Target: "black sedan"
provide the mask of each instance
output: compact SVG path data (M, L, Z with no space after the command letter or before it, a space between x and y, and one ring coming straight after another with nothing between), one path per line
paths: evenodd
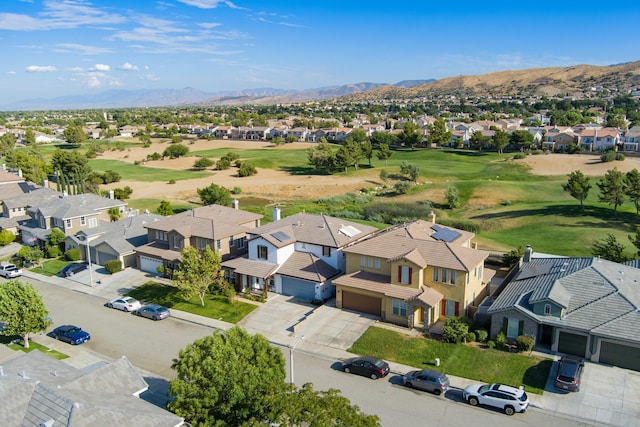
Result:
M74 275L75 274L85 270L88 268L88 265L84 263L71 263L73 264L69 264L63 268L60 272L61 275L65 277L69 277Z
M346 373L352 373L368 377L375 380L376 379L384 377L389 373L389 366L387 362L371 356L361 356L348 359L342 362L342 370Z
M90 340L91 338L90 334L77 326L71 325L65 325L57 327L51 333L52 338L74 345L79 345L84 343Z

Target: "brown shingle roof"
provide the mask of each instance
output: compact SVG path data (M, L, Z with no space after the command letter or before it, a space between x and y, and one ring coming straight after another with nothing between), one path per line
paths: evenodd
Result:
M418 289L395 285L389 283L389 276L382 275L363 271L357 271L357 272L345 275L333 280L333 284L380 293L386 296L406 300L417 296L422 293L422 289Z

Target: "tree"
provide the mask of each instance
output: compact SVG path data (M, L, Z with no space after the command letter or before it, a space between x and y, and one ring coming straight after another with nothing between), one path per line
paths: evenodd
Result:
M64 240L66 236L63 231L57 228L52 228L50 233L45 244L46 250L49 257L57 257L64 247Z
M266 402L274 402L286 389L285 361L282 352L277 347L271 346L267 339L258 334L251 335L241 328L235 326L223 333L218 332L198 340L179 351L178 357L173 360L172 367L176 372L176 377L169 382L169 393L173 398L167 405L170 410L192 425L199 426L235 427L257 420L261 422L270 418L271 406Z
M628 261L628 257L624 254L625 246L617 241L616 237L609 233L606 238L600 241L595 241L591 248L593 256L594 255L613 262L622 263Z
M412 182L417 182L417 180L420 175L420 171L419 167L415 164L404 161L402 162L400 169L401 173L407 175Z
M186 299L189 300L194 296L198 296L203 307L205 305L204 300L205 295L211 290L216 290L220 292L225 290L225 284L222 271L220 264L221 260L220 254L207 246L202 251L192 246L188 246L181 251L180 262L174 271L172 280L175 286L180 289Z
M315 169L322 170L329 173L336 163L335 155L331 146L326 139L322 138L315 147L308 148L307 152L307 156L310 164L314 165Z
M419 128L414 122L408 121L404 123L403 131L398 134L398 141L402 146L413 148L419 145L422 145L422 136Z
M186 146L178 143L168 146L163 152L163 157L168 157L171 159L175 159L185 155L189 152L189 148Z
M625 178L626 194L633 203L636 209L637 216L640 212L640 173L636 168L626 173Z
M487 141L489 139L479 130L475 130L470 139L470 143L472 147L478 149L480 152Z
M173 208L171 204L168 200L161 200L160 204L158 208L158 214L162 215L163 216L169 216L174 214L174 212Z
M231 206L232 199L231 194L229 190L221 186L217 186L214 182L207 187L201 189L197 189L197 193L204 205L217 204L225 206Z
M524 255L524 250L521 246L516 249L514 249L504 254L503 255L503 264L510 268L516 265Z
M31 145L35 144L36 140L35 133L31 128L28 128L27 130L26 128L24 140L26 145Z
M452 132L446 129L446 121L442 118L438 118L432 123L428 125L429 131L429 135L428 140L430 144L440 146L444 146L449 144L452 136Z
M119 220L122 216L122 213L119 208L114 206L114 207L109 208L108 211L109 217L111 222L115 222Z
M0 232L0 246L5 246L11 243L16 240L16 236L14 233L7 229L2 229Z
M16 140L15 136L11 133L8 132L3 134L0 138L0 157L4 157L4 156L15 148Z
M22 246L18 252L18 257L22 260L23 264L27 264L38 263L43 256L43 252L39 247L35 246Z
M640 258L640 226L638 226L635 231L635 235L629 235L628 237L629 239L638 251L637 251L636 255Z
M369 166L371 166L372 165L371 160L373 156L373 150L372 145L370 141L365 141L360 144L361 152L362 156L368 160Z
M455 209L459 207L460 207L460 199L458 189L453 185L449 185L451 186L448 186L445 192L445 196L450 209Z
M614 205L614 215L616 219L618 216L617 208L624 202L625 196L626 186L623 173L616 168L608 171L603 178L597 184L601 192L599 196L599 201Z
M584 206L583 201L587 198L589 190L591 189L591 184L588 177L585 176L579 169L570 173L568 181L566 184L563 184L563 189L569 193L575 199L579 200L582 211L584 211Z
M384 143L382 143L378 145L378 150L376 154L377 158L380 160L384 160L385 164L385 166L388 166L388 160L391 156L393 154L390 149L388 144Z
M63 132L63 136L69 144L83 144L86 140L87 136L82 127L83 126L71 124L65 128Z
M516 130L511 133L510 139L511 143L521 149L530 149L534 142L534 135L527 130Z
M16 280L11 280L0 286L0 318L4 323L4 328L0 333L1 335L10 336L18 335L22 337L24 347L29 348L30 334L44 331L51 323L48 317L48 312L42 298L35 288L30 284L21 282Z
M508 134L504 131L500 129L497 129L493 132L495 132L493 139L493 145L496 149L500 156L503 152L504 148L508 145L509 141Z
M392 146L397 142L397 138L395 135L388 132L384 132L376 131L371 136L370 141L374 147L378 147L382 144L386 144L388 146Z

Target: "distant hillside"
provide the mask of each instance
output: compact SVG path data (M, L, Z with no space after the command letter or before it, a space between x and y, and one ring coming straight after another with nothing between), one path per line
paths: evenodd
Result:
M537 95L554 95L587 91L593 88L604 87L610 89L622 90L640 86L640 61L611 66L576 65L577 66L503 71L480 75L459 76L446 78L405 89L394 86L383 86L372 90L364 94L345 97L351 101L359 101L377 99L408 98L424 96L431 94L456 92L473 96L500 96L520 94Z

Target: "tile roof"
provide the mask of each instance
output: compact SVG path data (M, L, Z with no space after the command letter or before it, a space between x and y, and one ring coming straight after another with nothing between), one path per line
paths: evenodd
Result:
M226 268L234 269L236 273L262 278L266 278L272 275L274 271L278 268L278 264L270 263L265 261L255 260L251 260L246 257L241 257L228 260L221 263L222 266Z
M99 196L89 193L84 194L61 196L47 200L43 202L38 202L33 204L31 210L38 210L46 217L62 218L66 219L95 214L113 207L125 207L127 203L121 201Z
M56 200L61 195L58 192L44 187L31 187L32 184L25 183L17 185L13 191L11 190L12 185L2 185L2 198L5 205L9 208L18 208L31 207L49 200ZM16 193L12 195L12 191Z
M278 269L275 274L297 278L318 283L323 283L341 273L341 271L334 268L312 253L295 251Z
M580 258L555 257L551 258L532 258L530 262L524 262L518 273L491 305L488 312L493 313L514 309L520 310L541 322L572 328L590 333L622 340L640 342L640 270L632 265L621 264L595 258ZM550 316L537 316L531 311L533 303L545 301L555 303L565 308L562 318Z
M260 236L277 247L283 247L296 242L301 242L336 248L340 248L357 241L376 232L377 228L353 222L340 218L314 214L299 213L253 229L249 232L253 237Z
M389 276L363 271L359 271L341 276L333 280L333 285L341 285L353 288L365 290L382 294L386 296L406 300L416 297L423 292L421 289L412 288L396 285L389 283Z

